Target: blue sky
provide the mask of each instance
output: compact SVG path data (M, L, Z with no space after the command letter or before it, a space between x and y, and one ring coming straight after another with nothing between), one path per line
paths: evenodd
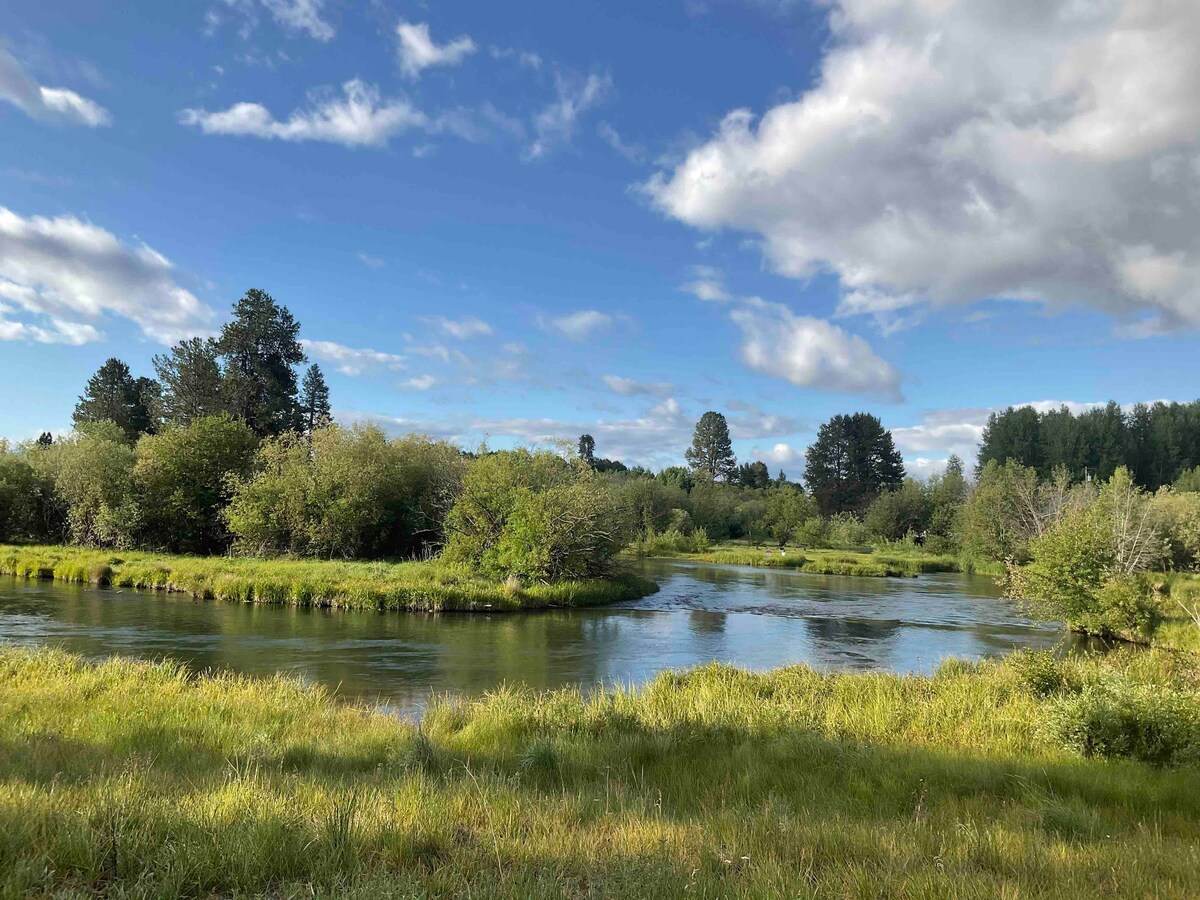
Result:
M817 425L833 413L869 409L893 429L913 473L931 472L951 451L969 455L989 409L1013 403L1193 400L1200 290L1200 6L1159 0L985 4L892 0L429 4L324 0L216 0L194 4L7 2L0 25L0 434L17 440L68 427L76 393L105 357L117 355L142 374L173 339L214 329L246 287L266 288L301 320L310 357L327 371L338 417L499 446L594 433L599 454L660 467L680 460L696 417L711 407L729 415L738 453L796 473Z

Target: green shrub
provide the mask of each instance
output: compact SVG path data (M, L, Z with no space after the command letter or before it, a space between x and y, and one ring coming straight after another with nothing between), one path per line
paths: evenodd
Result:
M1130 758L1157 765L1176 765L1200 762L1200 697L1167 690L1157 685L1132 682L1117 675L1085 685L1079 693L1061 698L1052 705L1046 723L1048 732L1063 745L1084 755L1111 758Z

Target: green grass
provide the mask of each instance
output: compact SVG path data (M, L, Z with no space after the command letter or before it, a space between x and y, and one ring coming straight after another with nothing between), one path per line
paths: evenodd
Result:
M801 666L757 675L715 665L658 678L641 691L531 693L509 688L473 701L440 701L419 727L337 702L322 690L286 681L192 675L175 665L114 660L96 665L57 651L0 650L0 896L541 897L1161 897L1194 897L1200 890L1200 769L1083 756L1053 727L1095 683L1121 696L1196 700L1195 661L1154 651L1065 664L1026 654L1002 663L945 664L934 677L819 673ZM1078 719L1092 722L1095 702Z
M909 577L932 572L955 572L964 571L961 561L955 556L918 552L903 553L800 549L789 548L784 555L778 549L756 548L747 545L727 544L700 553L672 553L668 557L715 564L792 569L812 574L872 577Z
M54 546L0 546L0 574L185 593L203 599L371 610L492 611L597 605L641 597L657 589L654 583L624 572L605 579L519 584L486 579L466 569L437 561L388 563L180 556L134 552L118 552Z

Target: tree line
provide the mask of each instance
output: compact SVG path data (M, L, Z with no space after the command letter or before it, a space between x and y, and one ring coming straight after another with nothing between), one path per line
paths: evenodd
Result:
M1061 468L1076 482L1090 478L1108 481L1121 466L1128 470L1135 483L1150 491L1176 482L1184 473L1200 465L1200 402L1137 404L1127 411L1113 401L1077 414L1065 406L1040 412L1029 406L1011 408L989 415L978 452L979 472L990 462L1004 464L1008 459L1035 470L1042 479L1050 479Z

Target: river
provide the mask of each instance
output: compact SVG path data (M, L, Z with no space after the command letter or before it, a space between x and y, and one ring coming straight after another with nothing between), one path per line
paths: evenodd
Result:
M654 560L637 563L639 571L661 584L657 595L604 608L503 614L424 614L349 612L195 601L189 597L0 578L0 641L31 646L50 645L95 658L116 654L180 660L197 669L221 669L257 675L283 672L336 689L341 696L371 702L405 715L418 713L432 692L476 694L505 683L522 683L541 689L567 685L640 684L658 672L717 660L758 671L798 662L829 669L928 672L947 656L973 659L1001 655L1019 647L1072 649L1082 645L1059 626L1031 621L1000 596L991 579L952 574L927 575L919 578L851 578Z

